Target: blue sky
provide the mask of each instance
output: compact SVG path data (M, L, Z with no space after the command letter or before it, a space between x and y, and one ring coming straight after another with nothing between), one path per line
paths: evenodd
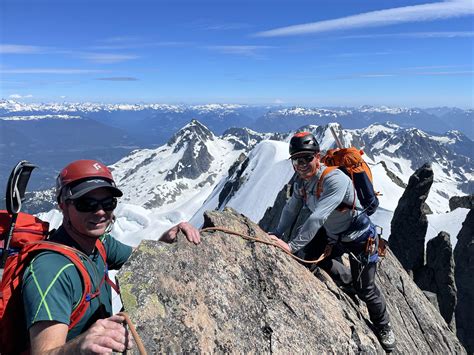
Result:
M474 104L473 74L474 2L470 0L441 1L319 0L217 0L213 1L155 0L98 0L92 1L0 0L0 98L30 102L77 101L114 102L282 104L286 105L335 106L381 105L414 107L449 106L472 108Z

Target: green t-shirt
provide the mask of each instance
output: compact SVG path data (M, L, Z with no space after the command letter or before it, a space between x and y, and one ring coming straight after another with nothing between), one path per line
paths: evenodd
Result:
M26 270L23 277L22 290L26 321L28 329L35 323L41 321L55 321L69 325L72 312L79 303L83 292L82 279L78 270L68 258L58 253L47 251L37 255ZM68 341L86 331L96 320L106 318L112 315L111 288L105 281L101 287L99 296L92 299L84 316L75 327L70 330L67 337ZM107 263L110 270L119 269L127 260L132 252L132 248L116 240L106 233L101 239L105 247L107 258ZM106 271L106 267L98 251L96 249L88 258L93 262L83 262L91 278L93 292L97 289ZM49 240L81 250L78 244L67 234L62 226Z

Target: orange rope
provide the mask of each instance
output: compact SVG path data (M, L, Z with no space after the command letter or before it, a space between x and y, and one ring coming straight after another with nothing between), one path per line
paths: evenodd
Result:
M253 237L231 230L221 227L209 227L201 229L201 232L218 231L225 232L223 233L239 236L244 239L273 246L278 248L282 250L296 260L303 263L310 264L316 264L320 262L327 257L331 253L325 254L323 253L318 259L314 260L305 260L298 257L289 252L274 242L265 240L260 238Z
M125 322L126 322L131 332L137 346L140 354L143 355L147 355L147 352L140 337L135 328L127 313L123 312L121 312L117 314L125 318Z

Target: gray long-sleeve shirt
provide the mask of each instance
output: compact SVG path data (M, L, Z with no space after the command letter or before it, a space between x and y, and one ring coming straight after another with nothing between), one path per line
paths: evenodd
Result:
M306 181L299 179L295 182L293 194L284 207L276 232L277 235L282 235L285 230L294 222L303 204L307 206L312 213L305 222L299 229L297 234L289 243L292 252L296 252L308 244L316 234L319 229L324 226L330 239L335 243L338 239L340 234L348 230L354 217L358 215L362 209L353 186L351 179L339 169L335 169L327 174L324 179L320 198L318 199L316 195L317 184L322 173L326 167L322 164L316 174L310 180ZM354 231L343 236L341 241L344 242L355 240L367 230L368 226L363 229ZM342 203L352 207L354 202L355 197L356 210L348 209L342 211L335 209Z

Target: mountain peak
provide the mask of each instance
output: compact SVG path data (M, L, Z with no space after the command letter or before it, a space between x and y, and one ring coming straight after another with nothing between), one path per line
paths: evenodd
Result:
M167 144L169 146L175 145L175 153L188 143L199 141L205 142L211 140L211 141L215 140L214 134L204 125L197 120L193 119L187 124L174 134Z

